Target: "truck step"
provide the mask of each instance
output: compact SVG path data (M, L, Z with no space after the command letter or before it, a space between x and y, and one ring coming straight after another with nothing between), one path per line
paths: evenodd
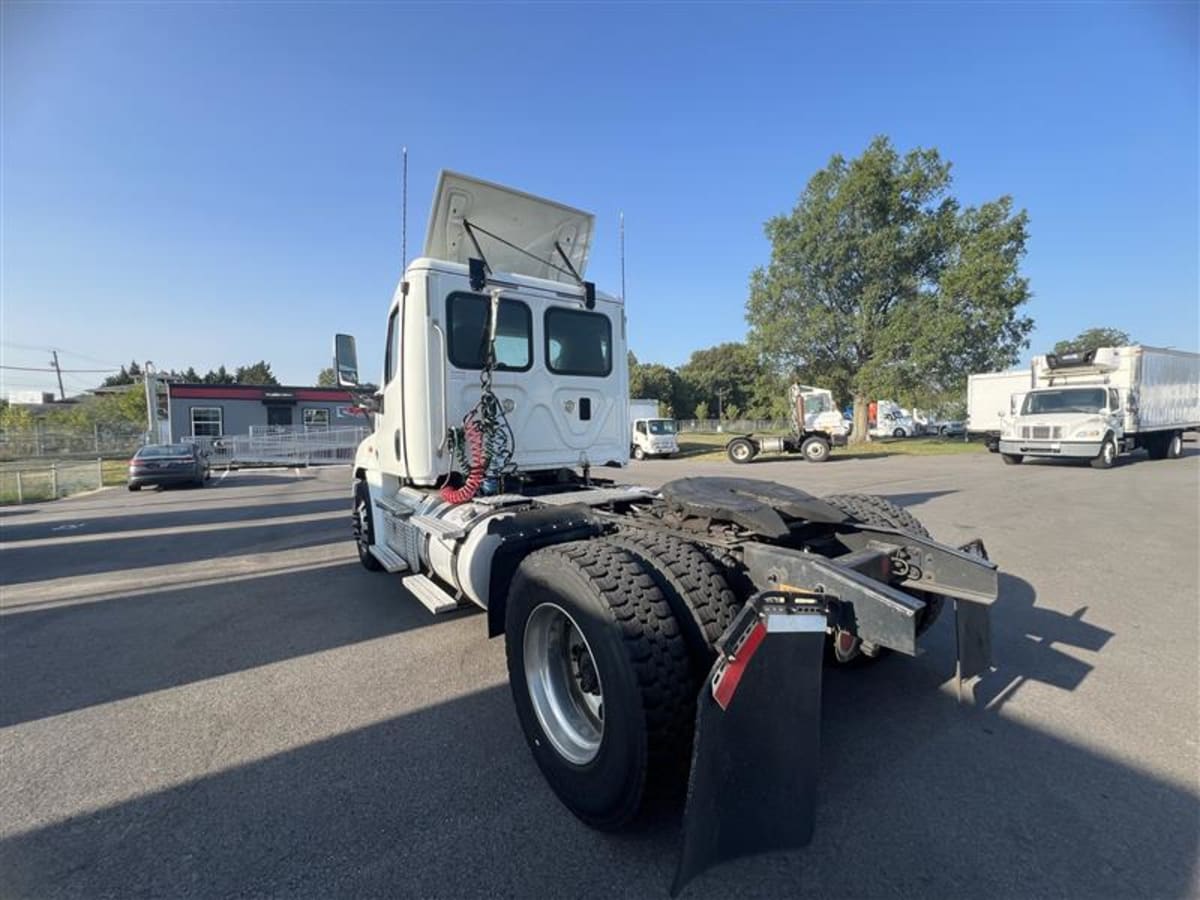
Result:
M384 567L386 571L391 573L408 570L408 563L399 555L386 546L379 544L374 544L369 547L371 553Z
M415 596L431 613L436 614L448 612L458 608L459 604L455 599L441 587L423 574L418 573L407 576L400 580L403 586Z
M414 515L409 518L410 525L427 534L449 540L456 540L463 537L466 532L460 526L446 522L439 518L423 515Z

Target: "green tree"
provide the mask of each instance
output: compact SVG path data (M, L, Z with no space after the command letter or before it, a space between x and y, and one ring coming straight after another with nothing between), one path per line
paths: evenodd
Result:
M203 376L203 383L213 385L231 384L236 383L235 376L227 371L222 363L216 370L210 370Z
M763 374L763 368L757 356L745 343L729 342L693 352L687 363L680 367L678 374L691 395L693 403L704 401L708 410L721 410L723 417L727 406L745 409L750 403L755 385Z
M333 387L337 386L336 376L333 367L328 367L321 370L318 374L316 381L316 386L329 387Z
M1082 331L1075 339L1059 341L1055 344L1052 352L1056 354L1062 354L1075 351L1085 351L1097 349L1101 347L1117 347L1129 345L1135 343L1128 333L1120 329L1103 327L1093 327Z
M6 431L23 432L31 430L34 426L34 418L31 412L27 407L3 402L3 407L0 411L0 429Z
M810 179L792 212L769 220L764 228L772 244L770 263L752 272L747 312L752 342L778 370L803 372L805 379L854 398L854 440L865 440L867 405L871 399L886 398L912 403L962 387L969 372L999 369L1015 362L1034 323L1018 311L1030 297L1028 282L1018 271L1027 238L1027 216L1007 196L967 209L950 195L951 167L934 149L917 149L901 156L886 137L877 137L856 160L836 155Z
M701 401L695 405L694 412L695 419L705 419L709 418L709 410L707 402Z
M121 366L117 374L106 377L102 383L102 386L109 387L133 384L136 380L130 375L129 371L125 366Z
M193 366L190 366L180 374L180 379L186 383L199 383L202 379Z
M677 378L675 371L665 365L654 363L639 363L629 369L630 396L634 398L657 399L670 407L673 403Z
M270 385L278 385L279 383L273 374L270 365L266 362L261 360L251 365L240 366L235 370L234 379L237 384Z

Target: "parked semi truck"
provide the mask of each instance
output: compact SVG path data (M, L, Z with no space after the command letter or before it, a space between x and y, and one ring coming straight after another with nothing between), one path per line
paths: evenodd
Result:
M990 452L999 452L1000 439L1007 421L1016 415L1025 394L1032 386L1033 376L1030 367L1005 371L973 374L968 377L967 402L968 411L967 434L974 439L982 439Z
M882 400L870 402L868 409L868 419L869 433L875 437L887 437L902 438L915 436L923 432L910 411L902 408L895 401Z
M654 490L600 476L626 466L629 454L625 311L622 302L583 279L594 225L591 214L466 176L441 174L422 257L409 263L387 310L381 388L369 398L374 432L358 447L351 485L354 541L365 568L397 574L398 583L433 613L477 605L489 636L503 636L516 714L532 757L563 804L591 827L616 831L633 821L650 795L687 796L676 888L714 862L756 851L806 844L813 828L823 656L841 664L869 660L889 649L911 656L943 608L954 607L960 672L967 678L989 665L988 616L997 592L997 571L977 541L959 548L936 542L912 515L879 497L846 493L823 498L765 481L736 478L680 478ZM337 335L334 366L341 384L355 389L359 371L353 336Z
M639 460L652 457L669 457L679 452L675 419L659 416L659 401L652 399L631 399L629 408L630 429L631 433L630 452L632 457Z
M1172 459L1183 455L1183 433L1200 429L1200 354L1136 345L1034 357L1031 372L1031 388L1023 397L1016 415L1007 419L998 447L1006 464L1018 464L1028 457L1088 459L1094 468L1111 468L1118 454L1144 448L1152 459Z
M830 390L794 383L789 390L789 404L792 433L778 436L758 436L750 434L735 437L726 443L727 457L736 464L748 463L763 453L801 454L809 462L822 462L828 459L833 446L846 445L848 431L844 418L837 409Z

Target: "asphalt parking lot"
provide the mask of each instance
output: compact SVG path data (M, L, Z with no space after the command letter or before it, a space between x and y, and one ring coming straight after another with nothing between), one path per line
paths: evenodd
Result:
M0 509L4 591L0 604L0 890L3 897L172 896L665 897L674 866L679 821L669 815L621 837L594 834L558 805L526 751L507 691L502 642L486 640L484 619L468 611L434 619L390 577L361 570L349 540L349 501L345 470L239 472L205 489L131 494L118 489L42 506ZM1198 892L1198 578L1200 454L1193 443L1182 461L1125 460L1110 472L1051 463L1006 467L993 455L761 462L746 467L681 460L634 463L627 479L651 485L688 474L735 474L778 480L819 494L852 490L884 494L910 509L944 541L982 537L1004 574L993 618L996 670L974 686L975 708L955 704L950 617L938 621L919 659L889 657L867 668L826 673L820 795L815 842L804 850L741 861L703 875L683 896L940 897L1186 897Z

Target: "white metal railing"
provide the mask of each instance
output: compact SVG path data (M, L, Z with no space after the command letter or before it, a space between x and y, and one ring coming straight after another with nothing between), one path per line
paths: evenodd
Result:
M327 428L276 428L255 431L245 435L228 435L212 438L189 438L208 454L210 465L217 468L244 465L314 465L352 462L358 446L371 430L363 427Z

